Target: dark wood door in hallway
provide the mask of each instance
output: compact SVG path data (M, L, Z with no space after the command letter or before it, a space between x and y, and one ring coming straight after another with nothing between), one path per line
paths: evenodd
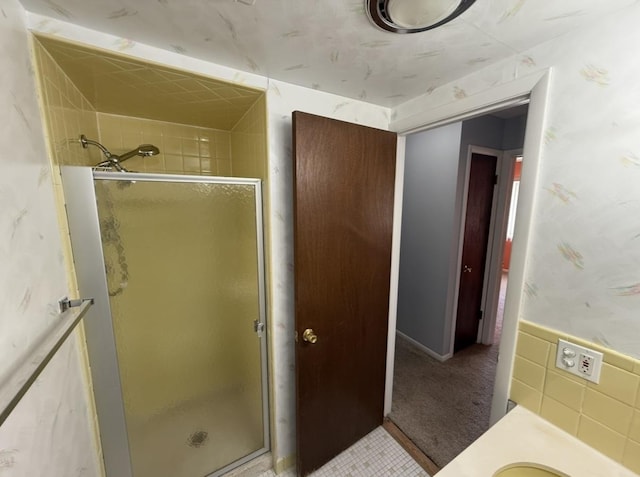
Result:
M460 274L454 348L456 352L476 342L478 333L479 321L482 317L482 297L489 236L494 189L496 182L496 171L497 157L489 155L473 153L471 157L470 173L466 206L462 259L462 269Z

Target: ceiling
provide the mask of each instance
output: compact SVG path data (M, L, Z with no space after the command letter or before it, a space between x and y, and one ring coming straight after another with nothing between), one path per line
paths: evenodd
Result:
M479 0L458 18L443 27L412 35L397 35L379 30L371 25L364 11L364 0L19 0L27 10L128 39L241 70L308 87L391 107L568 31L595 22L604 15L635 3L634 0Z

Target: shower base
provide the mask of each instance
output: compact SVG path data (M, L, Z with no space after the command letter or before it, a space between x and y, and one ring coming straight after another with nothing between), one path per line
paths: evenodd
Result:
M261 408L257 413L248 412L249 406L236 396L226 396L222 398L218 397L187 403L164 413L142 418L128 417L128 424L132 464L134 477L204 477L264 447Z

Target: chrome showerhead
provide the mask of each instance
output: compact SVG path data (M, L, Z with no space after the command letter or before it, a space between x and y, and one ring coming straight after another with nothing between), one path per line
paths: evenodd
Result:
M95 167L101 167L114 168L121 172L129 172L120 164L123 162L135 156L147 157L159 154L159 150L156 146L149 144L144 144L140 145L135 149L120 155L113 154L102 145L96 141L88 139L83 135L80 136L80 142L85 149L90 145L98 147L107 159L98 163Z
M137 148L133 150L118 156L119 162L122 162L132 157L137 156L147 157L157 155L160 151L156 146L149 144L141 144Z

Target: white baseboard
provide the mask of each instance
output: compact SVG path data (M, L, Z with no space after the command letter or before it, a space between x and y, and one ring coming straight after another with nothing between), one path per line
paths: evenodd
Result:
M435 352L421 343L413 339L400 331L396 330L397 337L401 338L412 344L431 357L441 362L443 362L449 359L454 355L450 352L444 355L439 354Z

